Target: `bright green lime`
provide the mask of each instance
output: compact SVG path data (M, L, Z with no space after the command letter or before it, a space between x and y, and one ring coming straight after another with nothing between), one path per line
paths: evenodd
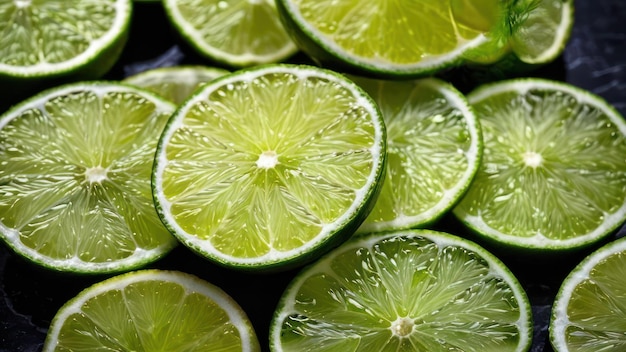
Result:
M349 237L368 215L382 184L386 154L386 136L384 123L377 105L358 86L337 73L310 66L284 65L267 65L223 76L204 86L180 107L169 122L159 143L153 177L154 195L161 218L182 243L206 257L221 264L238 268L257 269L283 268L308 261Z
M172 104L146 91L110 82L77 83L48 90L16 106L0 117L0 219L0 238L19 254L41 265L58 270L82 272L108 272L132 269L160 258L175 245L176 241L159 220L152 201L150 177L158 137L174 108Z
M413 81L386 81L352 77L354 81L367 91L378 104L382 112L387 130L388 155L386 176L381 193L371 214L358 231L365 232L420 227L434 222L455 204L465 192L479 167L482 150L480 128L465 96L448 83L432 78Z
M228 295L218 287L191 275L176 271L142 270L113 277L95 284L81 292L61 307L55 316L48 332L43 351L177 351L198 352L202 351L259 352L260 347L250 321L239 305Z
M303 270L288 286L279 302L270 326L270 350L274 352L306 351L335 352L351 351L358 352L378 351L383 352L412 351L419 352L456 351L480 352L491 351L527 351L531 344L532 328L530 305L525 293L518 281L502 262L479 246L467 240L447 234L425 230L408 230L397 232L372 234L354 238Z

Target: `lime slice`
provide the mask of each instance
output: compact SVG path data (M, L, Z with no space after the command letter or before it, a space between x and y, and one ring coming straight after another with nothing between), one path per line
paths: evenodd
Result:
M42 78L69 74L73 74L85 79L98 78L109 70L121 53L127 37L131 15L131 0L76 1L58 0L37 1L29 0L2 0L0 4L0 80Z
M563 282L555 300L549 329L551 342L556 351L569 351L573 352L618 351L626 350L626 284L623 279L626 272L626 239L620 239L612 242L595 251L581 262L568 276Z
M520 20L519 26L517 26L512 34L511 41L511 46L513 51L522 62L530 64L544 64L552 61L562 53L570 37L571 30L574 22L574 0L525 0L519 2L532 8L524 19Z
M159 95L176 104L180 104L192 94L199 86L225 74L230 73L224 69L202 66L173 66L147 70L126 78L123 82L147 89Z
M43 351L218 351L260 351L260 347L250 321L239 305L226 293L216 286L189 274L175 271L142 270L116 276L92 285L67 302L55 315L45 341Z
M164 5L169 19L176 29L189 44L202 55L210 59L234 67L243 67L259 64L280 62L297 52L297 48L288 35L279 19L273 0L165 0Z
M479 234L498 243L529 249L560 250L580 248L600 240L621 224L626 217L626 123L616 110L599 97L568 84L538 79L518 79L484 85L469 95L469 99L481 123L484 141L484 149L482 165L467 194L453 211L456 215Z
M433 223L453 206L465 192L479 167L482 150L480 128L466 98L451 85L435 78L431 78L414 81L386 81L352 77L354 81L367 91L379 105L383 115L387 131L388 152L386 177L375 207L358 231L367 232L419 227Z
M277 0L278 9L285 24L291 30L299 46L312 57L326 64L342 67L365 76L372 74L379 76L416 76L429 74L458 63L465 52L486 42L486 33L499 26L499 22L506 17L501 15L507 10L503 1L493 0L470 1L466 0L444 1L439 0L400 2L377 1L365 3L357 0L344 1L326 0Z
M352 234L369 213L382 183L386 153L386 136L384 124L377 106L359 87L339 74L314 67L291 65L269 65L240 71L217 79L203 87L180 107L167 125L158 146L153 177L154 195L158 211L164 222L182 243L209 259L224 265L244 269L275 269L291 267L313 259Z
M425 230L406 231L355 237L298 274L289 285L281 298L270 325L270 349L275 352L282 351L358 352L435 351L526 351L530 346L532 331L530 304L519 282L501 261L474 243L451 235Z
M18 253L39 264L57 270L94 273L128 270L158 259L175 245L176 241L158 219L151 196L150 174L158 137L174 108L172 104L146 91L109 82L75 83L49 90L16 106L0 117L0 238Z

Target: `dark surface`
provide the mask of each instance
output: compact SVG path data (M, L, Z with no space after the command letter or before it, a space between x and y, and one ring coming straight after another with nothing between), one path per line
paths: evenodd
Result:
M571 39L564 54L553 63L529 74L568 82L602 96L619 110L622 115L626 115L626 2L619 0L577 0L576 5L576 22ZM78 276L51 272L34 266L13 254L5 245L0 244L0 352L40 351L51 319L63 303L88 286L106 277L100 276ZM295 272L259 275L236 273L214 266L180 246L152 267L179 270L194 274L221 287L239 303L251 318L262 345L267 346L267 328L279 296ZM140 3L135 6L134 19L131 36L122 57L106 78L115 80L152 67L179 64L201 63L215 65L198 57L182 44L171 30L159 5ZM532 352L551 351L547 337L547 324L554 295L562 279L587 252L567 256L553 257L547 259L510 257L503 253L498 253L521 281L532 302L536 328ZM463 235L450 218L444 218L439 224L441 228ZM307 58L300 54L289 61L307 63ZM620 236L626 231L623 227L615 236ZM465 80L464 89L472 89Z

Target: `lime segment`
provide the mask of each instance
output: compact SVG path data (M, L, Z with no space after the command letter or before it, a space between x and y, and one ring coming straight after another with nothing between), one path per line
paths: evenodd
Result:
M567 84L537 79L523 79L500 82L484 86L469 94L469 98L481 123L484 140L484 154L481 168L468 192L454 212L462 221L487 238L522 248L561 250L581 247L598 241L626 220L626 144L626 123L616 110L599 97Z
M43 351L83 351L92 350L155 351L260 351L259 344L248 317L234 300L219 288L192 275L174 271L142 270L110 278L86 289L65 304L55 315L47 336Z
M526 351L530 344L532 328L529 303L519 283L502 262L475 244L455 236L426 230L405 231L358 236L331 252L296 276L284 292L272 321L270 332L270 350L275 351L400 351Z
M131 268L159 258L175 245L176 241L160 222L153 205L150 188L150 173L158 137L175 106L147 92L113 83L93 83L79 83L49 90L17 106L0 117L0 163L0 237L17 252L40 264L54 269L84 272L118 271Z
M361 89L340 75L314 67L287 65L270 65L241 71L218 79L205 86L180 107L168 124L159 144L154 175L155 197L162 219L181 241L207 257L225 265L255 269L281 266L290 262L311 259L313 254L350 235L364 220L378 191L386 153L385 128L377 106Z

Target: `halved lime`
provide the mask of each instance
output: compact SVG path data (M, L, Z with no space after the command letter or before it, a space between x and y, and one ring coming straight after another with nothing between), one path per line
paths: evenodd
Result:
M147 91L110 82L93 82L72 84L48 90L16 106L0 117L0 238L21 255L43 266L58 270L81 272L111 272L131 269L160 258L177 243L160 221L151 198L150 175L158 137L174 108L172 104Z
M496 0L471 1L467 0L443 1L436 0L422 1L374 1L366 2L355 0L346 1L324 0L277 0L278 9L284 22L301 49L324 64L342 67L365 76L373 74L379 76L417 76L429 74L459 62L465 52L486 42L486 34L500 27L500 22L506 20L507 2Z
M280 62L297 52L297 48L287 33L279 19L273 0L164 0L167 15L173 25L186 41L202 55L210 59L234 67L242 67L260 64Z
M556 351L562 352L569 351L573 352L620 351L626 350L626 283L624 279L626 272L626 237L605 245L588 256L575 268L571 272L562 283L554 303L550 325L550 340Z
M407 230L355 237L298 274L289 285L281 298L270 325L270 349L275 352L282 351L356 352L437 351L526 351L530 346L532 335L532 321L529 302L519 282L501 261L479 246L467 240L448 234L426 230Z
M260 351L260 347L251 323L243 310L228 294L216 286L189 274L175 271L151 270L142 270L116 276L92 285L67 302L55 315L46 338L43 351L213 351L236 351L247 352Z
M132 5L130 0L104 0L100 1L78 0L69 1L65 0L1 0L0 5L0 80L16 80L35 79L72 74L84 79L98 78L108 71L118 58L126 41L130 22Z
M524 63L533 64L544 64L552 61L562 53L570 37L571 30L574 22L574 0L524 0L518 2L524 4L532 9L524 18L519 20L519 25L514 28L511 39L511 47L516 56Z
M199 86L230 72L220 68L201 66L173 66L150 69L125 78L123 82L136 86L147 89L163 97L176 104L180 104L192 94Z
M365 232L420 227L433 223L455 204L465 192L479 167L482 148L480 128L466 98L450 84L434 78L423 79L415 81L388 81L351 77L358 84L368 92L378 104L382 112L387 130L388 155L386 176L381 193L374 208L358 231Z
M158 211L164 222L183 244L215 262L236 268L251 269L285 268L311 260L351 235L367 216L381 187L386 153L386 134L383 120L376 105L366 93L342 75L315 67L292 65L268 65L240 71L217 79L203 87L180 107L169 122L158 146L153 177L154 195Z
M593 94L568 84L539 79L518 79L484 85L468 95L469 99L481 123L484 141L484 149L482 165L467 194L454 210L454 214L484 238L519 248L540 249L551 251L579 248L594 243L607 235L626 220L626 124L622 116L604 100Z

